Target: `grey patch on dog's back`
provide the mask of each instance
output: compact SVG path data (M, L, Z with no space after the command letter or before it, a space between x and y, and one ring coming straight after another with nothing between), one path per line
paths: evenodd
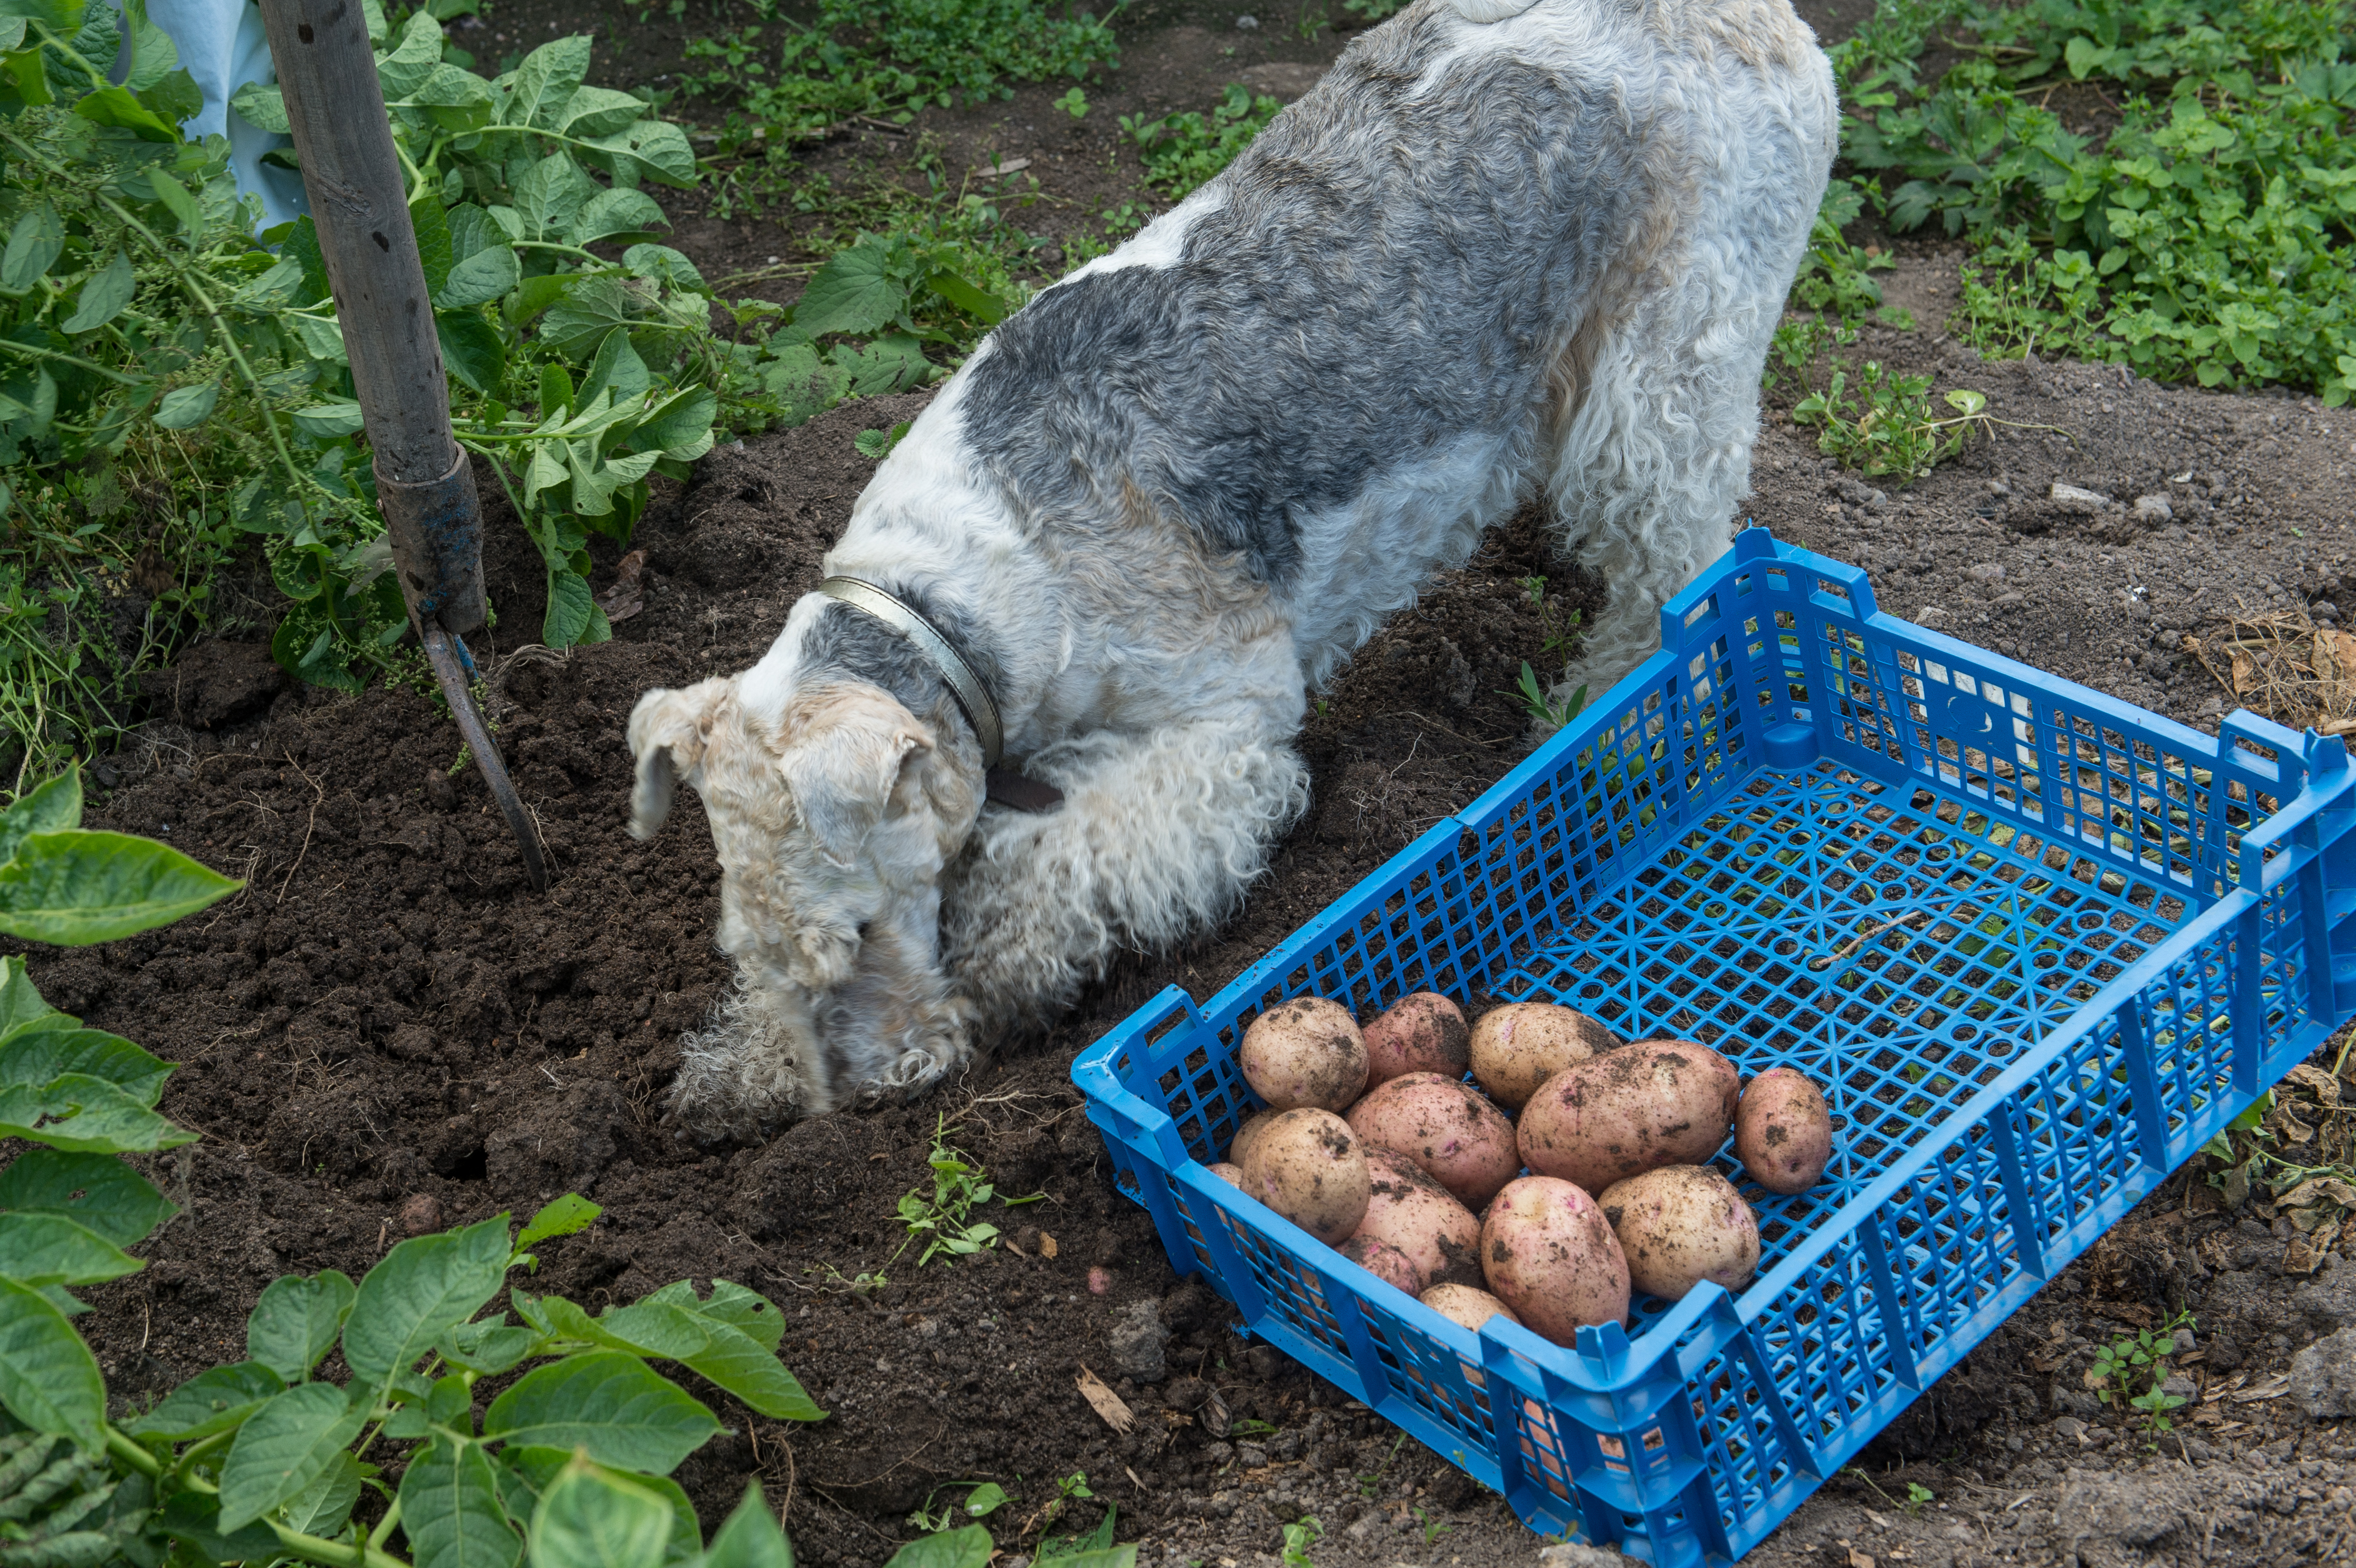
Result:
M818 678L830 670L864 679L883 688L913 713L922 717L954 702L946 682L932 661L900 631L841 601L828 601L803 640L800 663L806 678ZM918 613L970 667L994 696L1003 690L1002 668L991 640L977 621L934 592L900 584L876 583Z
M1282 589L1299 568L1303 519L1355 497L1390 468L1428 459L1469 432L1508 433L1532 425L1547 408L1551 366L1647 195L1636 164L1645 151L1610 88L1503 56L1470 55L1419 96L1415 86L1443 42L1430 18L1409 16L1354 43L1323 87L1280 115L1223 176L1226 202L1194 222L1173 265L1116 268L1050 288L999 328L969 372L962 407L969 441L1020 509L1053 527L1123 515L1124 488L1200 532L1212 553L1239 552L1256 578Z

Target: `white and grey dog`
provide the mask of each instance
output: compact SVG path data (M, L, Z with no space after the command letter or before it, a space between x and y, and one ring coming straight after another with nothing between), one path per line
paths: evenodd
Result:
M1483 531L1542 492L1577 562L1605 576L1611 602L1572 676L1601 689L1652 651L1661 604L1725 548L1748 481L1762 367L1829 175L1837 123L1829 66L1787 0L1420 0L1362 37L1226 172L1121 247L1043 292L976 350L884 463L825 564L831 585L799 601L765 658L739 675L645 695L630 719L636 834L656 831L682 777L701 794L724 872L719 933L740 982L709 1029L690 1038L674 1102L700 1134L754 1136L787 1117L928 1086L967 1061L975 1038L1052 1014L1123 948L1162 947L1229 912L1307 802L1307 772L1292 748L1307 694L1433 574L1465 560ZM1000 748L1062 795L1044 812L995 805L984 773Z

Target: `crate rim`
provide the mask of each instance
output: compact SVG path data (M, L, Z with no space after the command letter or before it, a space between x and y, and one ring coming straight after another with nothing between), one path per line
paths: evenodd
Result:
M1530 1366L1587 1396L1627 1395L1647 1381L1706 1317L1716 1321L1707 1349L1713 1352L1762 1315L1778 1296L2001 1103L2181 958L2235 920L2295 869L2290 857L2265 853L2308 825L2327 802L2356 787L2343 740L2292 731L2245 709L2225 715L2215 736L1876 609L1864 571L1779 541L1764 527L1739 531L1733 548L1662 609L1662 647L1611 689L1644 686L1670 673L1690 646L1719 634L1734 617L1729 605L1697 613L1738 571L1779 566L1841 585L1850 603L1810 589L1819 607L1998 674L2010 690L2050 691L2214 766L2225 763L2278 781L2297 768L2300 789L2242 834L2237 880L2084 1002L2068 1019L1966 1100L1739 1295L1706 1281L1630 1338L1620 1322L1580 1328L1576 1346L1560 1346L1500 1317L1470 1331L1397 1289L1394 1314L1483 1367L1521 1382ZM1419 863L1481 829L1617 718L1618 705L1599 699L1462 809L1450 814L1316 912L1199 1006L1183 987L1172 984L1079 1053L1070 1072L1086 1097L1126 1116L1167 1161L1167 1175L1212 1204L1299 1252L1313 1243L1332 1256L1318 1263L1381 1281L1211 1173L1187 1149L1169 1113L1122 1085L1111 1064L1174 1017L1185 1019L1179 1043L1209 1028L1211 1019L1251 1002L1349 911L1413 876ZM2134 874L2180 889L2192 880L2139 867ZM1804 771L1778 769L1761 760L1749 772ZM1987 792L1950 787L1953 795L1986 796Z

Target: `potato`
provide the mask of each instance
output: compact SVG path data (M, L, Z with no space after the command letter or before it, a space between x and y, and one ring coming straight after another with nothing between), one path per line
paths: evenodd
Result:
M1545 1081L1569 1065L1618 1046L1619 1038L1600 1021L1572 1008L1547 1003L1515 1003L1495 1007L1482 1015L1472 1029L1469 1045L1472 1072L1492 1099L1511 1111L1518 1111Z
M1298 997L1269 1008L1248 1025L1239 1053L1239 1064L1247 1081L1271 1109L1280 1112L1307 1107L1342 1113L1365 1090L1368 1052L1351 1012L1337 1003L1317 997Z
M1475 1332L1492 1317L1503 1317L1519 1325L1522 1320L1503 1300L1486 1291L1458 1284L1441 1284L1430 1287L1419 1295L1423 1304L1452 1321Z
M1246 1163L1251 1142L1279 1113L1264 1110L1247 1116L1239 1125L1229 1145L1228 1159L1239 1168Z
M1815 1083L1794 1068L1777 1067L1754 1076L1742 1092L1735 1123L1736 1151L1749 1177L1772 1192L1795 1195L1818 1182L1833 1153L1833 1129L1828 1105Z
M1384 1242L1362 1232L1342 1244L1339 1250L1342 1255L1408 1295L1420 1296L1426 1286L1424 1276L1406 1253Z
M1740 1098L1740 1077L1730 1062L1709 1048L1688 1040L1647 1040L1623 1046L1568 1067L1546 1082L1525 1107L1515 1134L1522 1159L1533 1172L1569 1180L1593 1194L1648 1168L1707 1162L1727 1139Z
M1208 1167L1209 1171L1239 1189L1243 1187L1243 1172L1238 1165L1225 1161L1213 1164Z
M1730 1292L1739 1291L1754 1277L1762 1252L1757 1220L1730 1182L1714 1168L1677 1164L1645 1172L1612 1185L1597 1200L1621 1244L1633 1287L1673 1301L1680 1299L1702 1280L1712 1280Z
M1347 1120L1365 1144L1403 1153L1468 1208L1478 1209L1515 1175L1524 1161L1515 1147L1513 1125L1477 1089L1438 1073L1409 1073L1379 1085L1349 1109Z
M1243 1190L1329 1245L1337 1245L1355 1233L1367 1208L1370 1179L1360 1140L1340 1117L1321 1109L1301 1108L1281 1113L1255 1138L1244 1167Z
M1572 1345L1578 1327L1626 1319L1630 1296L1630 1272L1619 1242L1601 1209L1585 1190L1569 1181L1544 1175L1518 1178L1499 1192L1483 1224L1482 1253L1489 1289L1515 1311L1526 1327L1558 1344Z
M1365 1149L1371 1196L1355 1239L1376 1240L1398 1251L1417 1268L1426 1285L1446 1283L1475 1285L1481 1282L1479 1221L1447 1189L1402 1153L1371 1146Z
M1469 1067L1469 1032L1463 1014L1449 997L1424 990L1408 995L1362 1030L1369 1060L1368 1088L1412 1072L1431 1072L1460 1080Z

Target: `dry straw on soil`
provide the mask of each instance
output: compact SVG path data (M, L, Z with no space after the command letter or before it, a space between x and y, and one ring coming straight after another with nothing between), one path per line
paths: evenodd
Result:
M2325 735L2356 734L2356 635L2317 624L2302 608L2254 616L2235 616L2223 637L2204 639L2187 636L2184 645L2235 701L2293 729L2311 727Z

